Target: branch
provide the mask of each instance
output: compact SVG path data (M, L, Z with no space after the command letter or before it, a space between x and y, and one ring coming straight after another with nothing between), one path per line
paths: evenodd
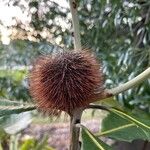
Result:
M73 111L72 115L71 113L70 131L71 136L70 139L70 150L80 150L79 136L80 134L80 128L79 128L75 125L78 123L80 123L81 117L83 110L84 109L80 108L78 109ZM74 34L73 32L74 38L74 50L79 51L81 50L81 43L79 27L79 22L77 12L77 1L75 0L69 0L71 15L72 13L72 19Z
M98 109L102 110L109 111L109 110L110 109L105 106L99 105L92 104L88 105L86 109Z
M81 120L81 118L83 110L81 107L80 109L78 109L74 110L74 111L71 117L70 126L70 135L71 133L70 137L71 135L70 140L70 150L80 150L79 136L80 132L80 128L76 126L76 124L80 124Z
M79 27L79 22L77 14L77 4L76 0L69 0L70 8L72 16L73 30L75 31L73 32L74 38L74 47L76 51L81 50L81 41Z
M125 83L120 85L117 87L110 89L106 89L107 93L109 93L115 95L116 95L129 89L137 85L147 79L150 78L150 67L144 71L140 74L131 80Z

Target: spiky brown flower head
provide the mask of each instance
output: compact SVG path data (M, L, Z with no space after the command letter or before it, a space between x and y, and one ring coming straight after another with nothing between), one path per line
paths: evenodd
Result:
M33 98L37 104L38 108L43 111L50 114L60 114L62 110L66 112L70 115L74 109L81 107L86 107L95 97L95 90L99 89L103 90L103 76L101 71L101 67L96 59L95 55L90 52L86 50L87 51L72 51L59 53L54 55L44 56L39 57L35 62L29 76L30 86L30 92Z

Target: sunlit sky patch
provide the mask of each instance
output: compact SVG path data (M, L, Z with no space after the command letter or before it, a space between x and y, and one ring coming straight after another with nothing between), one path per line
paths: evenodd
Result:
M4 44L9 44L10 41L9 36L11 33L12 32L5 27L9 26L16 25L16 21L13 19L14 17L18 19L22 24L29 24L29 23L31 19L31 18L28 14L29 7L28 6L28 2L24 0L20 0L19 4L20 3L23 4L25 6L26 10L27 11L22 12L21 8L17 6L13 6L10 2L10 6L6 5L7 1L8 0L0 0L0 20L4 26L0 25L0 28L1 40L3 43ZM67 8L69 7L69 5L67 1L68 0L50 0L53 1L58 4L58 5L62 7Z

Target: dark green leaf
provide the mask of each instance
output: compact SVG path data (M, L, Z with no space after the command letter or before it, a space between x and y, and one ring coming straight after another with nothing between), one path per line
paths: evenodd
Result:
M125 119L117 114L113 113L109 113L107 117L103 119L101 132L97 135L101 136L105 136L113 138L117 140L132 142L130 141L137 139L150 140L150 132L148 132L139 127L134 123L126 119Z
M82 126L82 150L111 150L113 149L98 138L93 135L86 127Z
M110 111L129 121L135 124L135 125L148 132L148 135L150 135L150 116L145 115L145 116L141 114L141 118L139 114L137 117L137 115L129 113L128 111L128 113L118 109L112 108L108 110L110 110ZM142 117L144 116L145 118Z
M17 106L0 106L0 117L5 115L16 114L24 112L29 111L36 109L35 105L31 104L32 105Z
M36 109L36 106L33 104L20 102L18 101L3 100L0 100L0 117L6 115L16 114L24 112L29 111Z

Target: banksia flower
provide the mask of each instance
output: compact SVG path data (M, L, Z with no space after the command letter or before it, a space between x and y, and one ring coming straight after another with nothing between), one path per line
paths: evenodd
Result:
M70 115L74 109L81 107L85 107L91 102L95 99L95 92L99 89L103 93L103 77L102 73L100 69L100 65L97 61L94 55L87 51L78 52L74 51L69 52L64 52L53 55L39 57L35 62L29 76L30 88L29 90L39 109L50 114L60 114L62 110L66 112Z

